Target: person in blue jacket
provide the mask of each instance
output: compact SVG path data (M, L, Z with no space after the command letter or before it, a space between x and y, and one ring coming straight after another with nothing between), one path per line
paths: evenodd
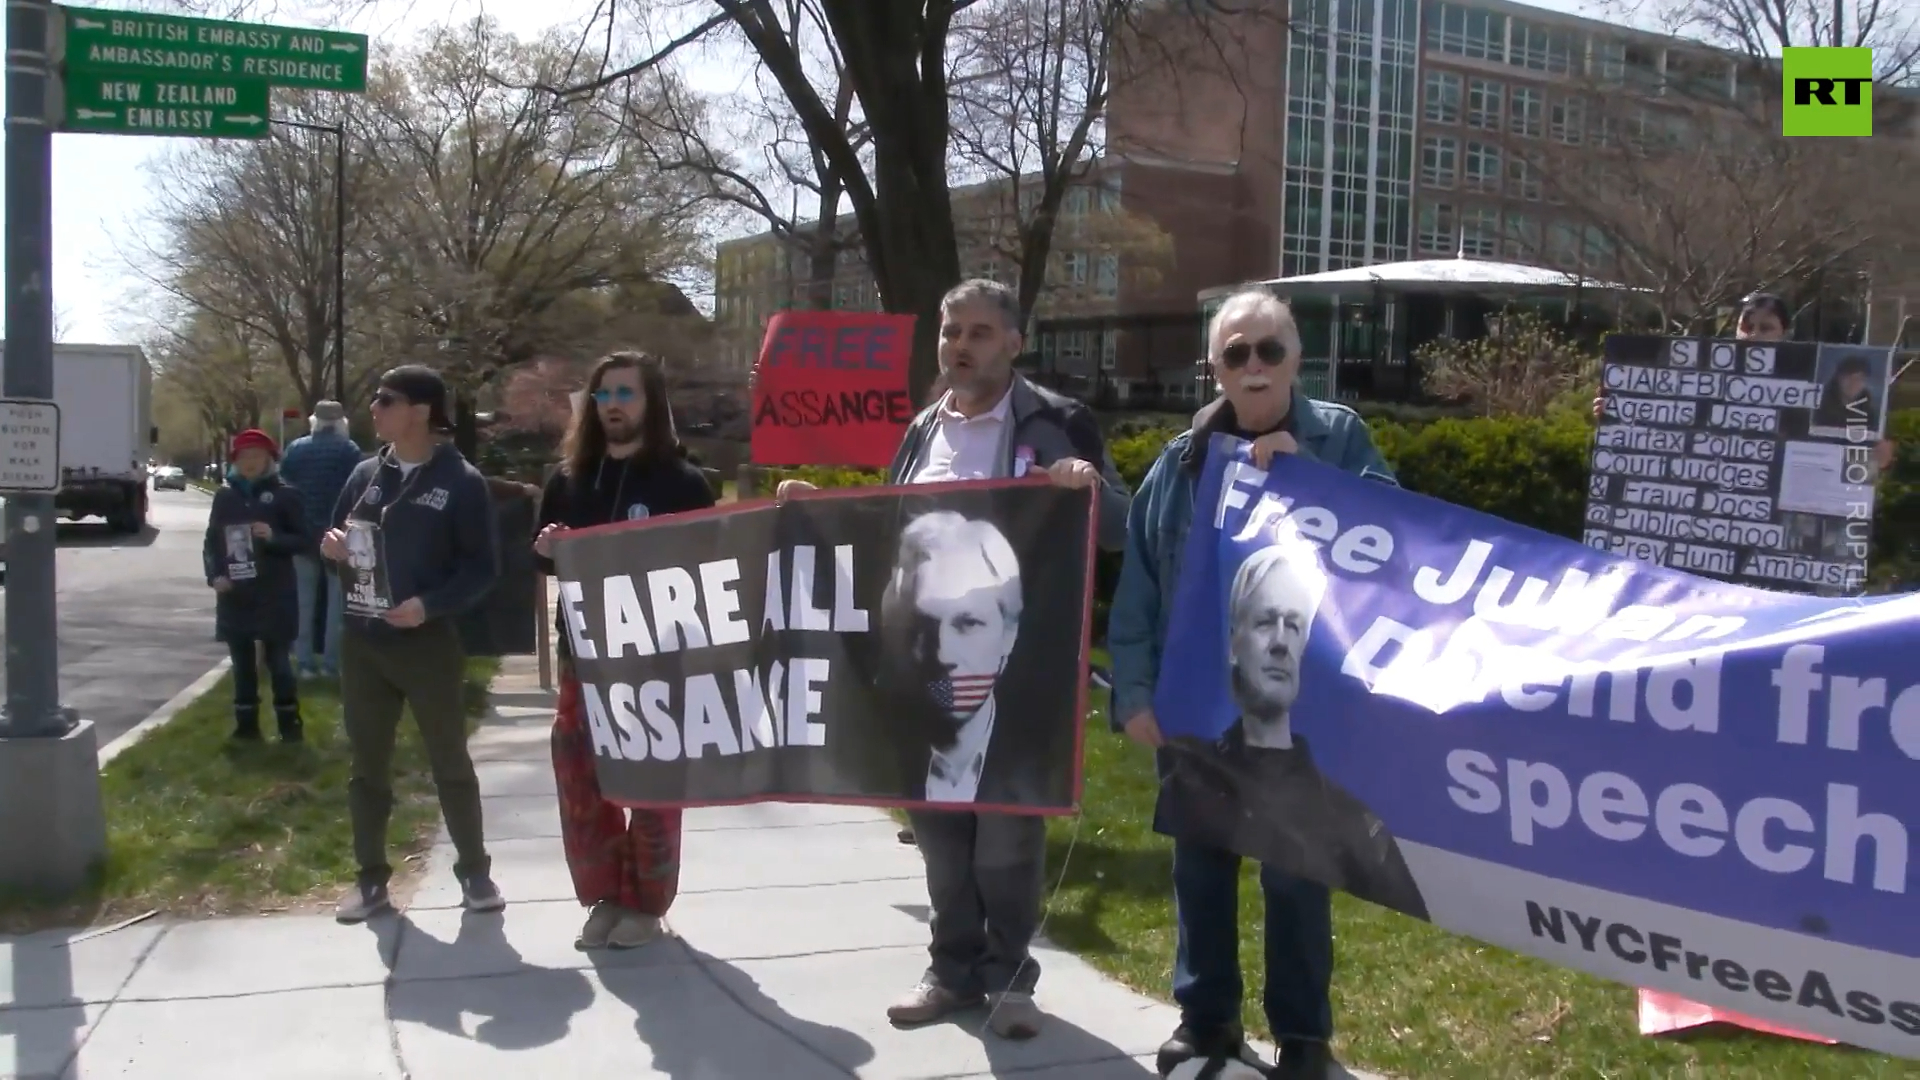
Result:
M1209 365L1223 395L1196 413L1190 430L1171 440L1151 467L1131 505L1122 573L1109 612L1109 640L1113 677L1110 715L1115 729L1154 750L1163 780L1173 767L1153 711L1153 698L1198 483L1211 435L1224 432L1251 442L1255 464L1265 468L1276 453L1293 453L1372 479L1395 483L1360 416L1343 405L1306 398L1296 383L1302 356L1299 333L1288 306L1264 289L1253 286L1226 299L1208 326ZM1173 872L1178 931L1172 988L1183 1021L1158 1054L1161 1076L1190 1060L1235 1061L1266 1070L1244 1039L1240 1020L1242 987L1237 930L1240 855L1178 837L1187 832L1171 816L1164 792L1155 817L1155 831L1175 838ZM1330 984L1334 964L1329 887L1264 865L1259 876L1266 906L1266 1014L1280 1051L1273 1075L1289 1080L1323 1080L1332 1073Z
M300 606L294 560L316 548L298 493L280 479L276 469L280 448L266 432L250 428L232 439L226 483L215 493L202 549L206 582L215 592L216 637L231 648L236 740L260 740L260 692L257 656L263 655L270 681L279 736L283 742L299 742L304 738L298 691L290 653L299 631Z

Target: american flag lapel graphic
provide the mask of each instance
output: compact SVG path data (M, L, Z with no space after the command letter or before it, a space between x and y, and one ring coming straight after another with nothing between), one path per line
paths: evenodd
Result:
M983 705L992 691L996 676L990 674L939 678L931 683L930 690L935 704L957 718L971 715Z

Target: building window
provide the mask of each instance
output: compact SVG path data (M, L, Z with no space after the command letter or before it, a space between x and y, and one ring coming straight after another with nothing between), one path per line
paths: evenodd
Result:
M1624 81L1627 63L1627 47L1624 42L1595 39L1592 46L1593 75L1605 82L1616 83Z
M1428 136L1423 139L1421 169L1421 183L1427 187L1445 189L1454 187L1459 166L1459 145L1456 139L1449 137Z
M1574 63L1576 38L1570 33L1516 19L1512 24L1508 62L1514 66L1556 74L1569 74L1576 68Z
M1502 125L1504 86L1497 81L1475 78L1469 81L1467 95L1466 121L1468 126L1484 130L1499 131Z
M1478 142L1470 142L1466 145L1463 186L1465 190L1490 193L1498 193L1501 189L1502 152L1497 145Z
M1075 286L1083 286L1087 284L1088 274L1087 257L1083 252L1068 252L1063 261L1065 274L1069 282Z
M1110 253L1100 254L1097 265L1095 279L1095 292L1098 296L1109 298L1117 295L1118 287L1119 255Z
M1485 206L1467 208L1461 219L1461 254L1469 257L1492 258L1498 256L1501 227L1501 214L1497 208Z
M1517 154L1508 159L1508 183L1506 189L1509 195L1527 201L1538 202L1543 198L1542 170L1538 162Z
M1510 130L1514 134L1530 138L1538 138L1543 135L1545 126L1545 96L1542 90L1532 87L1515 87L1511 94Z
M1086 358L1085 331L1066 331L1057 335L1058 339L1056 354L1062 368L1079 366Z
M1536 261L1540 255L1541 238L1538 221L1527 214L1509 211L1505 219L1506 225L1503 240L1503 252L1506 257L1528 262Z
M1590 226L1584 230L1584 254L1586 266L1601 271L1611 263L1614 252L1612 243L1600 227Z
M1501 61L1506 58L1506 17L1483 9L1442 2L1435 5L1428 20L1427 48L1464 57Z
M1456 250L1457 227L1456 210L1452 205L1441 203L1424 203L1420 209L1418 227L1418 247L1423 254L1453 255Z
M1100 347L1100 368L1104 371L1113 371L1117 365L1117 330L1107 327L1099 332L1101 342Z
M1579 145L1584 139L1586 120L1586 105L1583 99L1577 97L1557 98L1552 104L1550 112L1550 133L1552 138L1566 145Z
M1564 269L1577 269L1580 262L1580 233L1576 226L1564 221L1555 221L1550 226L1547 236L1547 259L1554 266Z
M1463 85L1462 76L1451 72L1431 70L1426 73L1424 92L1424 117L1428 122L1453 124L1460 122Z
M1116 212L1121 208L1121 193L1117 186L1117 179L1099 188L1099 204L1101 211L1109 213Z

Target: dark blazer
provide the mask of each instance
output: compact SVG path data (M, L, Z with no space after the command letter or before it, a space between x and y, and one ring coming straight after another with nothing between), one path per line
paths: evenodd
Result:
M1365 804L1317 770L1304 738L1295 732L1292 748L1281 750L1247 746L1238 722L1215 743L1188 736L1170 739L1161 754L1162 790L1155 821L1155 831L1187 841L1232 852L1425 921L1430 921L1424 898L1391 833Z
M921 694L891 678L883 678L876 684L883 705L870 716L841 717L838 725L848 736L833 738L835 769L850 791L895 793L903 800L918 802L926 799L926 783L934 743L951 732L951 721ZM973 804L947 803L959 811L970 805L1064 807L1071 805L1071 755L1048 743L1054 734L1022 726L1017 710L1009 708L1007 694L1018 692L1016 683L1003 678L996 690L995 724Z
M208 585L229 574L225 534L228 526L247 526L264 521L272 531L269 537L253 540L254 579L234 582L231 590L215 595L216 639L231 642L255 639L289 644L299 637L299 601L294 556L316 550L316 538L311 534L299 493L272 473L251 484L232 478L215 493L203 547L203 564Z

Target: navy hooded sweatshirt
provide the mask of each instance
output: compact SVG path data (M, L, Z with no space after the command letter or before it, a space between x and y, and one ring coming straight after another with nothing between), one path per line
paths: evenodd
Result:
M427 461L405 471L389 447L359 465L351 475L333 511L334 528L344 528L348 520L369 521L379 526L385 572L395 606L417 597L423 601L428 621L456 617L481 604L501 573L491 495L484 477L449 443L441 443ZM377 618L359 617L349 610L344 624L347 631L375 637L408 633Z

